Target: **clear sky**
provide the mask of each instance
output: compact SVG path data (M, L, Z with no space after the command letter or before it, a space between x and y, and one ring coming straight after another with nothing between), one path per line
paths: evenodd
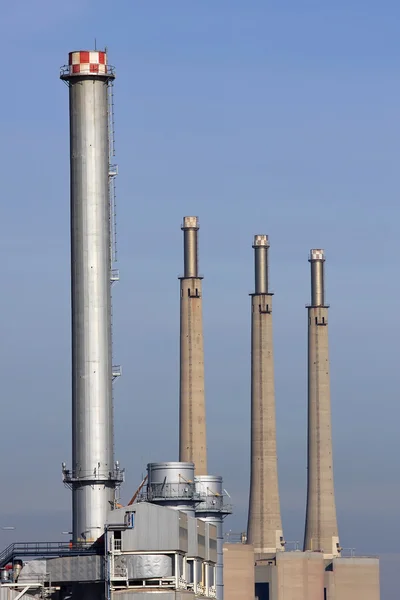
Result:
M114 287L114 361L123 365L123 377L115 384L116 456L128 473L122 496L127 501L137 487L148 460L177 460L179 286L177 277L182 270L182 216L200 216L200 267L204 277L205 360L210 473L222 474L236 510L226 526L234 531L245 530L249 474L249 423L250 299L253 283L251 237L256 233L269 233L274 312L277 417L281 499L286 540L302 540L304 523L306 468L306 305L309 300L309 248L326 248L327 297L330 304L330 333L336 493L342 546L360 553L383 553L383 600L397 599L394 580L400 566L399 402L398 298L400 294L398 172L400 128L399 122L400 4L394 0L274 0L136 0L2 1L1 187L2 211L0 239L4 282L0 293L2 402L0 525L17 525L16 537L58 538L69 526L70 493L61 483L61 461L70 462L70 357L68 91L58 77L69 51L107 45L118 75L115 87L116 157L120 171L117 184L120 283ZM14 532L3 532L3 546Z

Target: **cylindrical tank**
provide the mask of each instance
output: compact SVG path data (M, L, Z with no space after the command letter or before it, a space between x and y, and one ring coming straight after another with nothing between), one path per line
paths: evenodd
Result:
M0 568L0 581L1 583L5 583L10 581L10 572L6 568L2 568L1 570Z
M115 472L113 451L114 445L113 434L111 330L109 169L109 103L108 86L114 75L107 63L106 53L98 51L70 52L68 66L62 69L61 78L68 83L70 114L70 187L71 209L71 293L72 315L72 388L73 420L72 469L64 480L71 485L73 493L73 542L88 542L96 540L103 533L108 511L114 500L115 489L121 475Z
M147 484L147 501L183 511L190 516L195 516L196 492L194 481L194 464L189 462L164 462L160 463L149 463L147 466L148 479Z
M13 581L16 582L18 581L18 578L23 567L23 563L22 560L17 559L13 561L13 567L12 571L13 575Z
M217 600L223 600L223 536L223 521L224 517L232 512L231 507L224 504L223 487L223 481L221 476L204 475L195 477L195 486L199 501L196 507L195 516L207 522L215 525L217 530L217 554L216 577L216 596Z
M203 475L203 476L195 476L195 483L196 491L199 496L199 502L196 508L196 513L205 511L220 512L224 507L224 501L222 485L222 476Z

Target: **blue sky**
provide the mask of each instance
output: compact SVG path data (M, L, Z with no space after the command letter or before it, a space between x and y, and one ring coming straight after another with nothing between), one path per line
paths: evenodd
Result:
M400 292L398 269L399 242L398 165L400 130L398 115L400 46L398 34L400 4L390 1L224 0L119 1L114 8L104 0L0 2L4 26L2 35L3 85L0 146L3 207L0 242L3 259L3 285L0 297L3 424L1 439L3 480L8 490L0 496L0 516L5 525L19 523L17 536L56 537L69 527L70 494L61 484L61 461L70 462L70 366L68 92L57 76L70 50L108 45L110 60L116 67L115 101L119 263L121 282L114 287L114 355L125 371L115 387L116 455L128 473L122 497L127 500L136 488L147 461L177 459L179 286L177 278L182 269L181 218L192 213L200 216L200 266L203 274L208 432L210 470L222 474L236 508L226 527L237 531L245 528L249 471L249 296L252 289L252 234L270 235L276 365L276 391L280 479L285 538L301 541L304 522L306 467L306 305L309 299L309 248L326 248L327 296L329 303L336 492L342 545L363 553L386 553L382 600L395 598L394 576L399 567L400 501L398 424L399 420L398 316L395 304Z

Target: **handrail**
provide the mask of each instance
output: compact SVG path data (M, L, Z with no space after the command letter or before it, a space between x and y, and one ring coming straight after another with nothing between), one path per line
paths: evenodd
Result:
M103 550L90 543L84 543L72 544L68 542L16 542L5 548L0 554L0 568L2 568L15 558L21 556L34 556L39 557L50 556L54 557L65 556L78 556L82 554L102 554Z

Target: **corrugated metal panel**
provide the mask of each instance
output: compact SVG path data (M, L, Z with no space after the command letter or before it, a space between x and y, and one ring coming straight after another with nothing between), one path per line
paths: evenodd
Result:
M188 557L193 558L198 557L198 550L197 527L197 519L191 517L188 521Z
M198 556L201 558L205 559L206 557L206 523L198 518L197 523L197 528L198 550Z
M182 530L186 529L185 517L180 520L180 513L171 509L162 507L148 503L138 503L133 510L135 513L135 523L134 528L122 531L122 552L139 551L160 551L167 550L187 552L187 541L186 536Z
M107 517L107 524L123 524L124 522L125 513L126 513L129 507L125 507L123 508L110 510Z
M151 578L173 577L173 560L171 556L163 555L133 555L125 554L115 557L115 572L128 572L128 579L133 580L137 579L139 580Z
M52 583L69 581L72 582L93 582L100 581L104 578L103 571L103 557L94 555L92 556L82 556L48 559L47 564L47 569Z
M186 553L188 549L188 517L184 512L180 511L179 514L179 534L180 546L182 549L186 548Z
M134 590L128 592L124 590L124 591L113 592L112 596L113 600L194 600L196 595L192 592L176 591L169 591L165 590L155 591L150 590L142 591L132 591Z
M28 581L41 581L45 578L47 571L47 559L38 559L36 560L32 560L25 562L18 579L19 582Z
M0 586L0 600L12 600L17 597L21 590L20 589L16 591L4 586ZM38 600L35 597L27 594L23 595L24 600Z
M206 560L215 563L217 562L217 527L211 523L207 523L206 534L206 542L207 546L206 551Z

